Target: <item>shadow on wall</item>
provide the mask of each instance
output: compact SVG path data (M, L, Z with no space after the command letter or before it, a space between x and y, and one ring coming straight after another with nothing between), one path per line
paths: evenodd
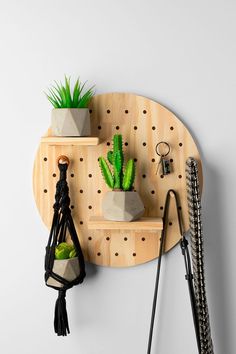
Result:
M233 354L232 349L230 346L230 340L229 336L230 330L230 310L227 298L229 291L229 281L227 277L228 272L227 267L227 255L223 253L226 251L224 246L226 241L224 231L224 219L221 205L224 197L222 194L222 187L220 177L217 173L216 169L206 163L204 172L203 205L203 231L206 271L207 275L206 283L209 290L208 294L208 304L210 304L210 317L215 353L222 353Z

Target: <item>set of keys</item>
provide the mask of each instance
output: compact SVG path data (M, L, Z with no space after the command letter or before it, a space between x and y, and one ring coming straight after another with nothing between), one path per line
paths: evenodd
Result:
M156 175L158 172L161 165L162 168L162 176L167 175L171 173L171 164L170 159L168 159L166 158L170 152L170 146L167 142L161 141L156 146L156 152L159 157L160 155L160 159L157 165Z

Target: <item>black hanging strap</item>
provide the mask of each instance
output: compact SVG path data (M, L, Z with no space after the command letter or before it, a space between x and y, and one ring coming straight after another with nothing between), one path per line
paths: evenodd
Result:
M71 214L70 205L69 190L66 178L68 163L59 163L58 167L60 171L60 178L56 186L55 202L53 207L54 211L53 219L48 241L46 248L45 265L45 279L46 285L58 290L58 296L55 307L54 328L58 336L65 336L70 333L66 308L66 301L65 299L67 290L77 284L82 283L85 276L85 265L82 251L74 224ZM55 257L55 250L57 245L66 241L67 234L69 234L74 245L78 259L80 271L79 275L73 281L69 281L57 274L53 272L53 268ZM53 286L46 284L50 276L61 284L61 287Z
M166 235L167 223L168 214L170 199L170 192L168 192L166 197L164 209L163 224L163 229L161 233L160 244L158 261L157 266L156 277L154 293L152 310L150 327L148 345L147 354L151 353L152 340L153 336L153 331L155 318L157 299L158 291L159 287L159 283L161 267L162 256L164 249Z
M201 353L200 336L199 323L198 319L196 301L194 289L193 284L193 275L192 273L191 262L187 239L183 235L181 242L180 240L180 245L182 253L184 257L186 272L185 279L187 280L188 284L190 299L192 311L193 320L194 324L197 343L198 348L198 352Z
M174 190L170 189L167 193L165 201L163 220L163 229L161 235L160 241L159 256L157 266L155 285L152 310L150 327L149 334L147 354L151 354L152 341L153 335L153 331L155 318L156 308L158 292L161 267L162 256L164 251L167 231L169 210L170 200L171 197L174 197L177 211L179 231L182 238L180 244L181 249L184 257L186 270L186 275L185 277L188 282L189 293L190 297L193 318L196 336L199 353L200 353L200 346L199 325L196 307L196 303L193 285L193 277L192 273L191 266L190 256L188 248L188 242L184 235L181 218L181 210L176 192Z

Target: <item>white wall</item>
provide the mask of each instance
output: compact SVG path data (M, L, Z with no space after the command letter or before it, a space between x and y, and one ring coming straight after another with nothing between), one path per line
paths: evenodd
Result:
M42 223L34 203L31 180L34 157L40 137L49 125L50 107L43 94L43 90L55 79L62 79L64 72L96 84L98 93L116 91L134 92L154 99L165 105L176 113L189 128L199 144L204 164L205 180L203 203L204 211L205 251L208 297L216 354L234 354L236 345L235 264L235 188L235 147L236 31L236 3L232 0L171 0L82 1L78 0L0 0L0 38L1 158L0 216L1 246L0 259L1 279L0 302L0 352L4 354L60 354L68 352L82 354L144 354L146 349L154 282L156 262L128 269L110 269L87 265L88 276L83 285L68 292L67 300L72 334L65 339L54 336L52 322L56 292L43 286L43 265L44 249L48 232ZM182 257L177 246L165 258L163 265L158 326L155 330L153 353L168 354L188 354L197 352L196 348Z

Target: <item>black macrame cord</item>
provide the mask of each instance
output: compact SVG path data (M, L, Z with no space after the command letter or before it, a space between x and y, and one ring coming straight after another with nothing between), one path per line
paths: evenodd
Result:
M66 178L67 172L68 164L60 164L59 162L58 167L60 171L60 178L57 183L56 188L53 219L48 241L46 248L45 263L45 279L46 285L58 290L58 297L55 306L54 329L58 336L65 336L70 333L66 308L66 291L76 285L82 283L86 274L85 271L85 265L82 251L74 224L71 214L69 193L69 189ZM55 249L58 244L65 241L69 233L77 254L80 270L79 276L72 281L67 280L53 272L53 268L55 257ZM62 287L58 287L46 284L49 277L51 277L62 284Z

